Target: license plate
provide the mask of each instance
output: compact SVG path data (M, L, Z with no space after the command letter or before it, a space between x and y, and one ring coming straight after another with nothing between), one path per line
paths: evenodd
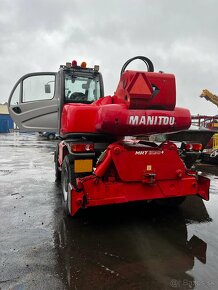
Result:
M93 170L93 168L92 159L88 160L90 159L87 159L83 160L75 160L74 163L74 171L75 173L79 173L92 172Z

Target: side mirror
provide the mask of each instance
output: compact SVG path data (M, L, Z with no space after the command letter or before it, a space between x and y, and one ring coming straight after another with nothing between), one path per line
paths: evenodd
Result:
M45 84L45 92L46 94L50 94L51 93L51 89L50 84Z
M89 88L90 87L86 84L82 84L82 89L88 90Z

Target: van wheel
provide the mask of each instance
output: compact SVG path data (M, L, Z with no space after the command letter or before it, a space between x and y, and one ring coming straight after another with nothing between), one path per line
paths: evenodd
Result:
M50 140L54 140L55 138L55 134L51 133L49 135L48 133L47 139Z

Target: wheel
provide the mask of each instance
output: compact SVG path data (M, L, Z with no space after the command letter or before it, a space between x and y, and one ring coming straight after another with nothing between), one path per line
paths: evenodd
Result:
M47 139L50 140L54 140L55 138L55 134L51 133L49 135L48 133Z
M157 206L166 207L176 207L180 205L182 203L183 203L186 198L186 196L178 196L180 197L167 198L163 198L154 200L155 204L159 205Z
M57 144L54 154L55 171L55 180L56 182L60 182L61 178L61 171L59 169L58 154L59 156L59 148L58 144Z
M63 199L64 209L67 215L70 215L71 213L70 207L71 201L71 197L70 197L68 188L70 183L74 186L76 186L76 179L74 173L72 161L71 162L70 158L68 154L67 156L65 156L62 166L61 177L62 193Z

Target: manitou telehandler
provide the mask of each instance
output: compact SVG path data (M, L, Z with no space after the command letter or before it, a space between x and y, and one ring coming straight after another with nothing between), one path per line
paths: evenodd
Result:
M113 96L104 96L104 92L102 76L99 71L99 66L87 69L85 61L79 66L76 61L62 65L57 73L52 72L34 73L25 75L17 82L12 91L8 102L10 114L19 127L21 131L45 131L58 132L61 139L54 154L55 163L56 179L61 181L62 185L64 205L67 213L73 216L80 208L145 200L170 205L178 205L189 195L197 195L206 200L209 200L209 192L210 180L195 171L187 168L183 159L189 152L200 151L201 144L191 144L183 143L180 148L174 143L170 141L159 143L149 141L148 136L154 134L172 132L188 129L191 123L191 118L189 110L176 107L176 87L174 75L161 72L155 72L152 62L146 57L138 56L127 61L122 68L119 84ZM125 70L134 59L141 59L147 67L146 71Z

